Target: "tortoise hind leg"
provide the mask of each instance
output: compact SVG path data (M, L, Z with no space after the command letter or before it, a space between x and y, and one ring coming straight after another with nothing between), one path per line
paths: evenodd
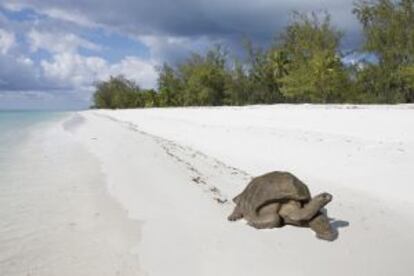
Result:
M229 221L234 221L239 220L243 218L243 214L239 205L236 205L236 206L233 211L232 214L229 215L228 218Z
M315 232L317 237L324 240L331 241L335 240L337 238L338 234L336 230L330 225L328 217L324 214L320 212L318 215L309 222L309 227Z
M284 224L281 218L278 213L278 212L280 208L280 204L278 203L273 203L267 205L263 207L259 210L257 215L253 218L248 220L248 224L253 227L258 229L262 229L280 227Z

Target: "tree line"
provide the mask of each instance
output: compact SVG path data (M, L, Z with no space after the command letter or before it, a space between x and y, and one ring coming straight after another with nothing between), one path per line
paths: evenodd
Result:
M94 108L122 108L184 106L209 106L288 103L414 103L414 0L402 0L398 1L386 0L359 0L354 5L353 12L361 24L364 38L363 45L359 51L371 55L374 60L362 60L354 64L345 64L340 49L343 32L332 25L329 13L293 13L291 22L267 48L255 47L251 41L245 42L246 60L232 59L229 51L221 46L217 46L202 54L194 53L181 63L172 65L166 63L158 69L159 73L157 90L143 90L134 82L123 76L112 77L108 80L97 83L94 99Z

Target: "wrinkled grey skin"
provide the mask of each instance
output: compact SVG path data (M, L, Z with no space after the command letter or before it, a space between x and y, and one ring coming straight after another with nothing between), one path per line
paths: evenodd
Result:
M306 185L291 173L275 171L255 178L248 184L244 191L233 199L236 204L234 211L228 218L231 222L242 218L246 219L249 225L259 229L268 228L281 227L287 224L293 225L310 227L316 234L318 238L331 241L337 237L337 232L330 226L328 217L320 210L333 199L331 194L323 193L312 198Z

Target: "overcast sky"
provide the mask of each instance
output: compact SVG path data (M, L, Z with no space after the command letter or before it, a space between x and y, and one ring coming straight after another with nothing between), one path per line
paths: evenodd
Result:
M22 108L35 109L63 109L84 108L89 106L94 81L106 79L111 75L123 74L127 77L135 80L141 87L152 88L156 86L157 75L155 67L165 61L176 62L192 51L202 52L215 43L221 43L238 52L243 37L250 37L256 44L265 45L287 24L291 10L308 11L318 11L327 10L331 13L334 24L346 33L342 46L344 50L356 49L359 45L359 24L351 13L353 0L315 0L311 1L299 0L282 1L274 0L90 0L0 0L0 109L18 109Z

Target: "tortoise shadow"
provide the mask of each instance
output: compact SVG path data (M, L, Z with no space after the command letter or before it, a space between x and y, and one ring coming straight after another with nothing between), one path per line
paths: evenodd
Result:
M341 220L337 220L334 218L328 218L330 219L330 223L332 227L338 231L339 228L344 228L349 226L351 224L347 221Z

